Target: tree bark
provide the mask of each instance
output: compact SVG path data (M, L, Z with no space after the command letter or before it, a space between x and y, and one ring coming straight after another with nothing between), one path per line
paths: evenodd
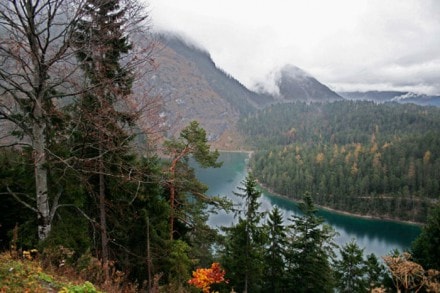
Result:
M45 240L48 236L51 230L50 211L48 196L47 170L46 167L47 162L46 151L46 144L45 127L43 122L39 121L38 123L34 123L33 128L33 153L36 194L37 211L38 229L38 237L40 241ZM34 111L34 115L38 114L41 115L41 111L39 110ZM35 108L39 108L38 103Z
M170 240L173 240L174 229L175 211L175 197L176 187L175 185L176 175L175 175L177 163L185 156L190 152L190 148L189 146L185 146L185 147L179 154L175 154L175 155L171 163L171 165L169 169L170 175L169 185L170 187L170 215L169 219L170 233Z
M148 292L152 292L153 285L152 272L151 274L152 268L152 262L150 246L150 225L149 216L147 216L147 221L146 225L147 231L146 243L147 247L146 246L147 252L146 250L147 262L147 267L148 285Z
M105 282L109 279L109 265L108 261L109 257L108 248L108 238L106 226L106 210L105 206L106 202L105 193L105 184L104 169L104 165L102 155L102 147L100 147L99 172L99 206L100 222L101 230L100 228L101 233L102 265L104 274Z

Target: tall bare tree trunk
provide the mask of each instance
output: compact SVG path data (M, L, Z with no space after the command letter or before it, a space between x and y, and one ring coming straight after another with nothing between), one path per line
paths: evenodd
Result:
M33 71L33 87L34 95L32 115L33 115L32 133L33 155L35 179L36 196L36 200L38 227L38 237L40 241L45 240L48 236L51 230L50 209L48 195L48 178L47 165L46 146L47 142L46 133L46 126L44 107L44 102L47 84L48 72L48 68L45 62L45 50L40 50L37 45L40 42L36 33L38 25L35 23L36 17L32 1L24 1L28 18L28 27L27 38L30 47L33 53L31 56Z
M152 291L153 283L152 274L151 269L152 271L152 262L150 244L150 225L149 216L147 216L147 221L146 225L147 231L147 237L146 241L147 249L146 253L147 259L147 265L148 285L148 292L151 293Z
M175 175L176 174L172 173L172 178L170 181L170 215L169 219L170 233L170 240L173 240L174 228L174 212L175 206L174 208L175 198Z
M48 198L47 168L46 166L47 162L46 153L46 142L44 122L39 121L38 123L34 123L32 131L33 133L33 153L36 194L36 201L38 225L38 237L40 241L47 238L51 230L50 210ZM34 110L34 115L41 115L41 109ZM35 108L40 108L38 103Z
M46 126L44 107L45 90L46 84L47 72L44 64L41 64L36 54L32 59L32 64L34 69L33 80L34 84L39 86L34 89L35 96L33 104L33 109L32 113L34 122L32 125L32 132L33 154L35 180L36 196L37 219L38 225L38 239L41 241L47 238L51 230L50 209L48 195L48 178L47 165L46 146L47 142L46 133ZM34 52L38 52L36 45L37 40L36 40L35 36L29 36L29 41ZM31 13L29 6L27 4L28 13ZM34 25L31 21L31 28ZM39 56L41 60L43 58Z
M108 244L108 238L106 226L106 210L105 206L106 202L105 193L105 187L104 168L102 154L102 147L100 147L99 172L99 206L100 222L101 230L100 228L101 234L102 264L105 280L106 283L109 278L109 266L108 259L109 261Z

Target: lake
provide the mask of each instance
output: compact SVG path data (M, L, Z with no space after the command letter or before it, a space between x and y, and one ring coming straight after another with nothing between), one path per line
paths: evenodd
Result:
M364 248L365 255L373 253L380 257L387 254L394 249L405 250L409 248L412 241L420 234L420 227L415 225L390 221L371 219L367 219L338 213L325 210L320 210L319 215L323 217L336 231L339 235L335 239L337 244L342 245L354 239L361 248ZM222 152L220 158L224 165L220 168L214 169L204 169L196 167L196 174L200 181L206 184L209 188L207 194L212 196L215 195L225 196L231 199L235 203L240 203L241 198L234 195L234 192L238 192L237 188L245 178L247 174L247 166L248 154L236 152ZM288 219L292 215L296 215L301 214L296 203L285 198L277 196L263 190L261 200L263 211L270 211L274 205L278 206L284 214L284 220ZM225 226L229 226L235 222L234 214L219 213L211 215L209 219L209 224L216 227Z

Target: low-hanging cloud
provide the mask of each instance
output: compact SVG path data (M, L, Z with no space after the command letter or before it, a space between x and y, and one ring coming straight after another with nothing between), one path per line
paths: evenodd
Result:
M199 0L149 0L153 27L157 30L173 31L188 36L209 52L217 65L250 88L262 88L276 93L275 73L286 64L293 64L303 69L335 90L406 90L440 95L439 73L440 69L440 1L432 0L391 0L387 1L375 0L337 0L333 1L321 0L304 0L294 1L272 0L211 1Z

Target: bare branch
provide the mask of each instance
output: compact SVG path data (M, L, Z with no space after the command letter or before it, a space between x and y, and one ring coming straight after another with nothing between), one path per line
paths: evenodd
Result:
M6 186L7 189L10 195L12 195L16 200L27 208L28 208L36 213L39 213L39 211L35 208L21 199L20 198L17 193L13 192L9 187L10 186Z

